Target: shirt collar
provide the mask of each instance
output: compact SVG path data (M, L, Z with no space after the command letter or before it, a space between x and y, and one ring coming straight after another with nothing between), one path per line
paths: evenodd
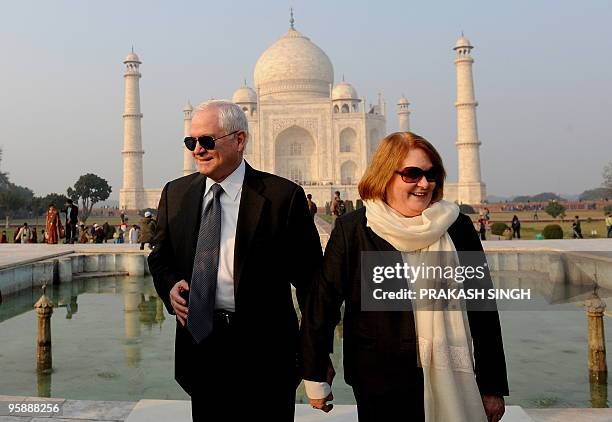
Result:
M227 177L223 181L218 183L223 189L224 192L230 197L232 201L236 201L241 191L244 180L245 172L245 162L242 158L240 165ZM210 178L206 178L205 196L209 194L210 189L216 182Z

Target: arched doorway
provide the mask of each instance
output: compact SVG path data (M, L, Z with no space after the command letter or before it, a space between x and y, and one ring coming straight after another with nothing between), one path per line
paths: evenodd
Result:
M357 182L356 178L357 166L351 159L342 163L340 171L341 175L341 184L346 185L356 184Z
M275 141L275 174L286 178L300 184L310 183L315 176L314 163L315 142L310 133L303 128L297 126L293 126L286 129L279 134Z

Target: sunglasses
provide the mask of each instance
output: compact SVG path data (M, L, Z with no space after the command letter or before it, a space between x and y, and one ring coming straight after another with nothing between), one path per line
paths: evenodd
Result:
M238 130L228 134L215 138L211 136L202 136L197 138L193 137L185 137L184 142L187 149L191 151L194 151L198 142L202 148L209 150L214 150L215 146L215 142L220 139L230 136L241 131Z
M394 172L402 177L403 182L408 183L416 183L420 181L422 177L425 177L428 182L436 182L438 175L437 168L433 167L428 170L424 170L418 167L407 167L400 171Z

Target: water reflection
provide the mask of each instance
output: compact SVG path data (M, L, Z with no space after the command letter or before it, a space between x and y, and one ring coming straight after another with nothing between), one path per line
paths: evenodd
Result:
M76 281L51 287L46 292L57 306L52 319L53 330L54 372L47 374L37 374L34 365L36 329L36 315L32 307L41 294L39 289L5 297L0 307L0 338L5 339L10 335L11 341L0 341L0 362L3 375L0 379L0 394L66 397L77 399L120 400L138 400L142 398L179 399L187 398L173 380L174 318L165 314L165 308L156 294L150 278L114 277ZM608 407L607 385L589 384L587 361L588 341L585 309L580 302L550 305L543 295L536 297L547 311L501 312L502 322L510 380L511 396L507 403L531 407L547 406ZM332 361L338 373L333 385L337 404L354 403L352 391L342 380L342 325L336 331ZM495 282L507 287L536 288L549 288L538 274L503 274L497 274ZM307 402L302 384L297 396L297 402ZM604 327L609 338L611 329Z

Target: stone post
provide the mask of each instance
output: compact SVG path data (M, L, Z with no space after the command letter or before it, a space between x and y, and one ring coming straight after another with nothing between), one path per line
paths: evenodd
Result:
M591 384L607 384L607 373L606 352L604 326L603 317L606 305L595 292L592 294L591 298L585 301L585 306L587 311L588 325L588 357L589 379Z
M53 304L49 298L45 295L46 285L43 285L43 294L34 306L38 315L37 357L37 372L50 372L52 368L51 320L51 317L53 313Z

